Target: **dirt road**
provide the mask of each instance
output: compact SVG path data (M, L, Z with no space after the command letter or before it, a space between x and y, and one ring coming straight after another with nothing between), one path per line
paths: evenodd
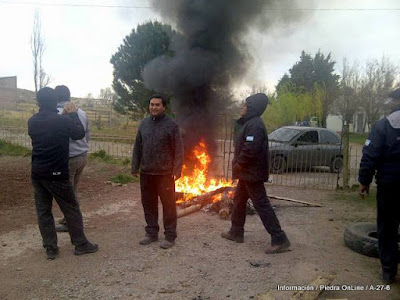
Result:
M84 215L87 237L100 245L98 253L78 257L73 255L73 249L67 234L59 234L60 257L53 261L46 261L37 225L29 177L29 158L0 157L0 299L257 299L257 295L271 291L277 299L288 299L293 292L276 290L278 285L296 285L305 286L319 276L336 275L332 285L341 289L337 291L324 291L319 299L400 299L400 283L392 285L390 291L345 291L344 286L348 288L381 284L379 261L353 252L344 246L342 235L346 224L357 221L374 221L375 213L370 207L333 199L333 192L273 187L269 187L269 193L324 205L320 209L276 200L272 202L283 227L292 241L292 251L276 255L266 255L263 251L270 241L257 215L248 216L245 230L245 244L239 244L219 238L221 231L228 229L230 223L202 211L189 215L178 220L178 239L174 248L167 250L160 249L157 243L142 247L138 242L144 232L144 222L138 182L124 187L113 187L105 183L109 177L121 171L122 167L91 162L85 171L80 189L79 197ZM55 216L60 217L59 209L54 208Z

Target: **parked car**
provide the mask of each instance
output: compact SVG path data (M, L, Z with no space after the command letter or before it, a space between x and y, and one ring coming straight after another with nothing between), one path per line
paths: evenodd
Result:
M343 166L343 157L341 147L341 137L336 132L323 128L308 127L290 126L277 129L268 135L269 140L270 160L270 173L282 173L290 169L299 169L304 170L318 166L325 166L329 167L331 172L339 173Z

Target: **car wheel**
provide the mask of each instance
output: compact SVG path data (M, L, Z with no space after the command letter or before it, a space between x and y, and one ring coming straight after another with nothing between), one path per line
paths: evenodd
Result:
M286 171L287 167L287 163L285 158L282 156L274 156L271 160L270 172L273 173L280 174Z
M339 156L337 156L333 158L330 165L330 171L333 173L338 173L342 171L343 165L343 158Z
M355 223L347 226L344 233L344 241L346 246L352 250L367 256L374 257L379 257L378 250L378 246L377 231L376 224L370 223ZM398 245L398 251L400 255L400 242Z

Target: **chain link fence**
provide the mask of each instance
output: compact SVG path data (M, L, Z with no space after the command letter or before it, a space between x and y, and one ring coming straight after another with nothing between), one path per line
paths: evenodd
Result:
M296 131L301 131L301 135L307 135L303 140L299 137L295 140L281 141L274 140L274 136L270 137L270 171L269 184L294 187L333 190L343 185L343 151L341 142L334 143L323 137L322 129L316 128L311 130L313 134L301 127L290 127ZM232 170L231 164L233 157L234 145L233 138L233 121L223 115L219 124L220 128L217 141L216 164L221 177L231 178ZM112 157L124 159L131 158L135 134L132 130L132 137L112 135L105 135L95 134L91 135L90 148L91 153L103 150ZM31 140L27 133L27 120L33 112L25 112L23 120L14 121L15 126L8 126L0 120L0 139L15 144L31 148ZM358 183L357 178L359 165L362 153L362 145L349 144L349 187ZM8 116L2 110L3 118ZM316 141L315 137L316 131L318 136Z

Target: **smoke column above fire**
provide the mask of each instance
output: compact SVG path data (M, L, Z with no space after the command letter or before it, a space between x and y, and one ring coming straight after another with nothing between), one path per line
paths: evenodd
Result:
M172 95L172 105L177 114L177 118L183 132L185 147L185 151L191 149L203 139L211 153L215 150L215 141L218 122L224 112L225 107L229 105L230 89L232 85L241 81L251 60L251 56L247 53L243 38L249 29L257 29L265 32L275 24L285 24L298 21L304 16L300 11L296 9L295 1L242 0L171 0L165 1L153 0L152 4L166 22L172 25L177 31L183 35L184 40L174 41L171 47L175 53L174 57L163 56L155 59L147 64L143 73L144 82L147 87L156 91Z

